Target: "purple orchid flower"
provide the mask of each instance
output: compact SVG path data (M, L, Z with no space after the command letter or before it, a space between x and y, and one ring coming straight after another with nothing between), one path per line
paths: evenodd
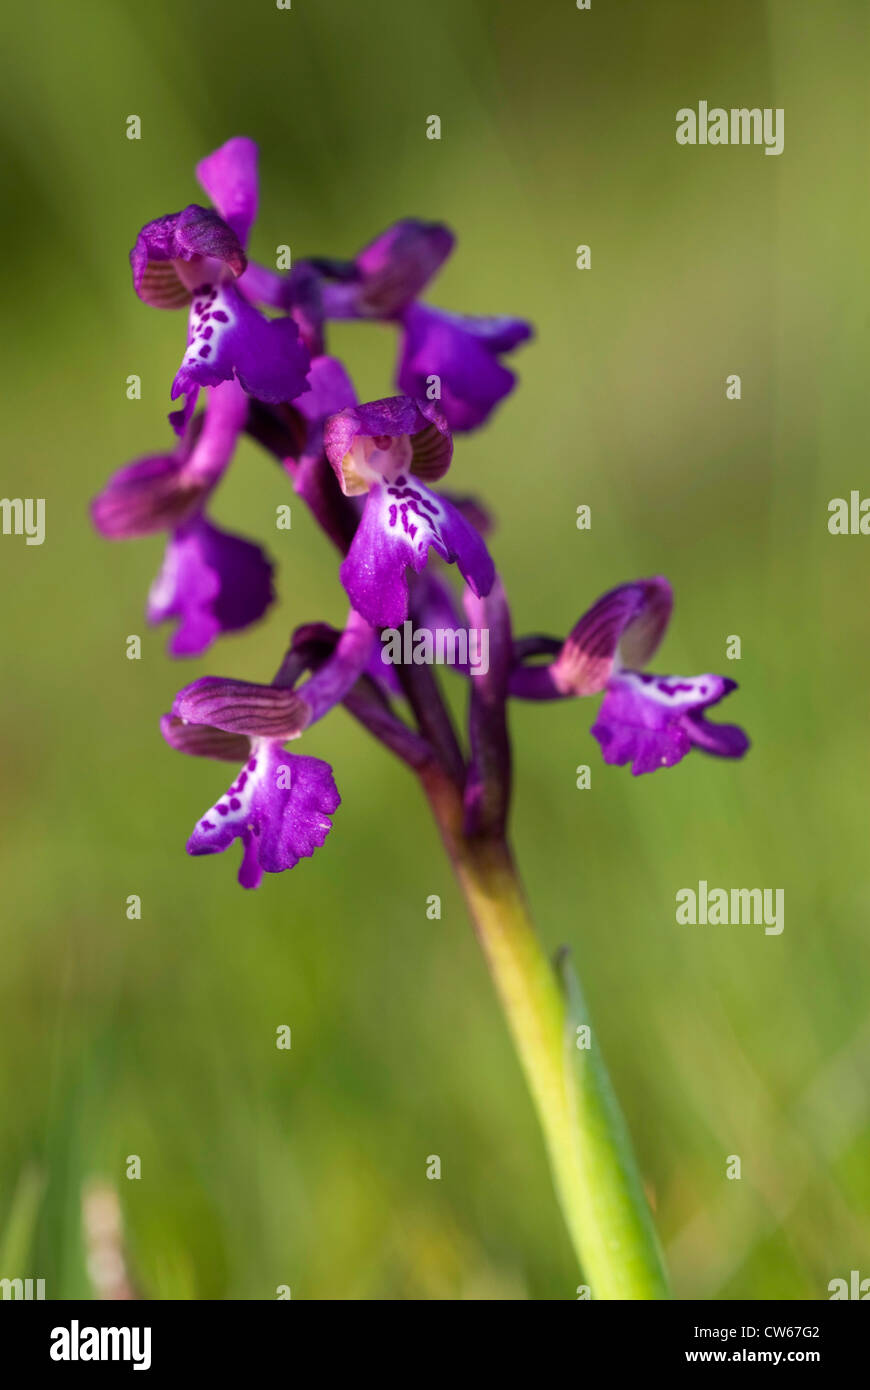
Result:
M375 632L353 611L329 658L297 689L292 688L303 666L298 647L292 645L271 686L216 677L205 677L178 691L171 714L163 717L160 728L166 740L175 750L218 759L244 762L238 776L226 793L198 821L187 845L188 854L197 855L223 852L239 837L244 847L238 882L245 888L257 887L264 872L274 873L289 869L323 845L332 826L329 818L341 803L330 765L315 757L287 754L283 747L340 702L359 679L370 659Z
M368 494L360 523L339 574L354 607L374 626L397 626L408 617L408 567L419 573L424 569L430 547L448 563L455 563L475 594L487 594L494 580L494 566L480 534L456 506L424 485L419 479L437 480L447 471L452 454L452 439L444 417L435 403L397 396L344 410L329 419L324 434L325 452L346 497Z
M656 676L633 669L645 663L657 649L670 619L673 602L671 585L661 576L620 586L601 597L575 626L551 664L516 666L510 679L510 693L521 698L548 699L606 693L591 732L601 746L605 763L620 765L631 763L634 776L676 765L694 747L721 757L740 758L746 753L750 741L739 726L709 724L703 713L738 687L732 679L710 674L694 677Z
M238 382L231 381L207 390L207 407L202 417L193 421L173 453L149 457L131 464L114 476L91 506L94 522L103 535L113 539L137 537L168 528L172 532L160 573L151 588L146 615L152 624L175 618L179 623L168 647L173 656L199 656L220 633L239 630L260 618L273 599L272 564L256 544L219 528L205 517L205 504L228 466L248 415L248 400Z
M310 360L293 318L268 319L249 303L234 282L246 269L245 246L256 214L258 197L256 144L238 136L212 153L197 166L197 179L215 204L216 211L192 204L181 212L156 219L142 227L130 256L134 287L140 298L154 307L175 308L190 304L187 347L172 386L172 400L185 395L185 406L169 418L180 434L192 415L200 387L213 386L236 377L248 393L268 402L291 401L304 390Z

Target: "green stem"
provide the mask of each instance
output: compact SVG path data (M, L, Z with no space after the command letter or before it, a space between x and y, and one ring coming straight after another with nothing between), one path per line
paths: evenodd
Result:
M579 988L563 954L559 961L561 984L535 933L510 851L502 840L470 839L463 835L461 803L454 787L438 775L424 776L424 783L464 893L519 1056L543 1132L559 1201L583 1274L595 1299L654 1300L670 1297L660 1248L625 1126Z

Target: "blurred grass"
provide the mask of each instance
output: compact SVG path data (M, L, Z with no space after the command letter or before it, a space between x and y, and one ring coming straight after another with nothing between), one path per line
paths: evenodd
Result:
M153 1297L272 1298L279 1283L305 1298L571 1298L578 1281L517 1067L437 838L412 783L340 712L314 731L305 749L332 760L344 801L326 850L248 896L235 886L236 856L190 861L182 849L193 820L223 786L221 768L178 758L161 744L156 723L178 685L208 671L267 679L292 625L344 612L332 554L296 506L292 532L277 541L271 520L287 486L249 445L217 499L217 519L266 540L278 558L280 602L266 622L198 661L172 667L141 611L161 543L107 545L90 532L86 502L117 465L165 444L168 385L181 351L182 321L142 307L130 291L125 255L142 221L195 199L194 161L234 132L261 143L262 199L252 253L349 254L398 215L446 219L460 243L429 298L459 311L525 314L539 336L516 360L522 386L486 430L458 445L452 485L487 497L499 517L494 546L520 629L562 633L605 587L639 574L667 572L678 603L659 669L736 673L742 690L728 702L755 742L746 764L730 768L695 756L669 776L638 779L604 768L588 732L594 707L516 708L516 843L544 939L572 946L636 1140L681 1297L826 1297L828 1281L870 1260L867 974L868 565L863 541L827 534L827 500L863 486L867 435L867 7L858 0L596 5L586 14L565 3L297 0L292 11L213 4L49 4L3 17L0 136L7 175L4 496L46 496L47 540L40 549L3 537L3 968L0 984L0 1224L21 1232L19 1175L37 1167L46 1184L26 1268L55 1298L87 1293L78 1213L82 1183L100 1173L120 1188L136 1280ZM785 153L677 147L675 109L698 101L785 107ZM675 928L674 891L697 882L786 888L786 930ZM391 389L392 332L348 324L333 336L365 399ZM730 633L744 642L738 672L723 657ZM743 401L724 400L724 377L742 374ZM125 637L143 634L143 661L125 660ZM592 271L573 268L577 243L592 245ZM142 374L143 401L124 398L128 373ZM444 121L440 144L423 138L430 112ZM427 894L443 895L443 920L426 920ZM578 503L592 506L592 531L575 531ZM593 766L590 792L574 789L579 762ZM725 1181L728 1154L742 1156L743 1180ZM442 1182L425 1180L428 1154L442 1156ZM126 1155L142 1156L142 1180L125 1180ZM124 917L129 893L142 894L142 921ZM142 117L141 143L123 137L130 113ZM291 1052L273 1046L280 1023L292 1026Z

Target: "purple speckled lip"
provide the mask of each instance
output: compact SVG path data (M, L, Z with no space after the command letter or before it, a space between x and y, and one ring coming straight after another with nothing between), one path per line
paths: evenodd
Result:
M630 763L635 776L675 765L694 747L721 757L736 758L743 756L749 745L745 733L735 726L710 724L702 713L736 688L736 682L720 676L708 675L691 678L659 677L623 669L610 679L592 734L600 743L605 762L620 765Z
M256 888L265 872L275 873L289 869L323 845L331 828L331 817L341 803L330 766L318 758L286 754L279 741L259 740L252 743L253 754L225 794L197 823L186 847L195 856L219 853L238 839L242 841L243 855L238 878L243 887Z

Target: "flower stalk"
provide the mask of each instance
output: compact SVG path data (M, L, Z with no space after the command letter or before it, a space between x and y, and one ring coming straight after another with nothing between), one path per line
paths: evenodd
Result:
M579 986L564 951L552 966L535 931L510 849L503 838L468 837L462 833L462 803L446 780L424 774L423 780L489 968L539 1120L562 1213L584 1277L595 1300L657 1300L671 1297L662 1254L625 1125L593 1029L586 1049L578 1047L579 1030L590 1023Z

